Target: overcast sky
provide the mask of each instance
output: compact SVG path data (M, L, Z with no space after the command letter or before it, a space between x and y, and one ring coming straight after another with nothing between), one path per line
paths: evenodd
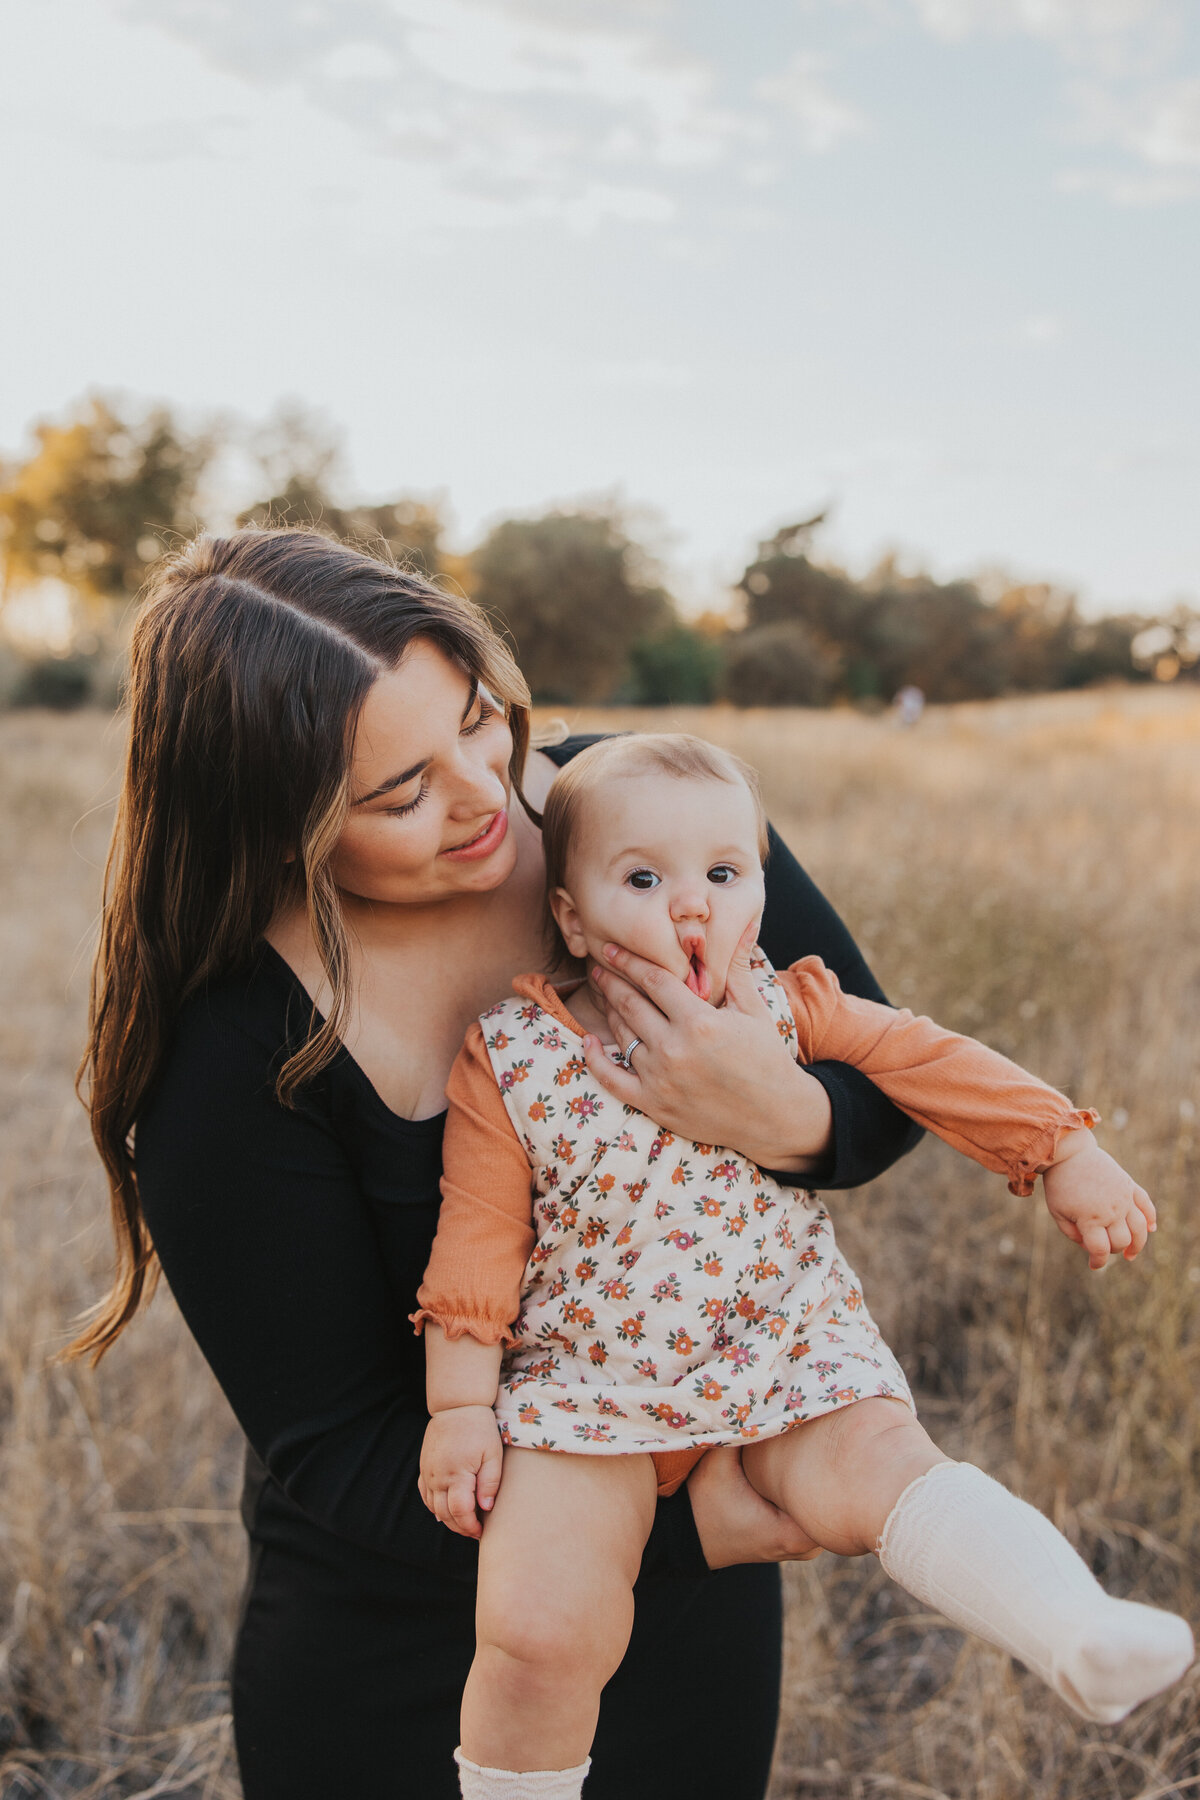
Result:
M992 565L1077 585L1090 609L1200 597L1200 2L1170 0L6 0L0 83L2 223L0 449L18 451L30 424L94 387L171 400L195 418L216 407L259 416L290 394L325 412L345 430L348 486L368 497L444 490L462 545L495 516L610 490L656 509L676 582L694 604L710 596L772 527L832 501L827 547L859 569L889 546L945 575Z

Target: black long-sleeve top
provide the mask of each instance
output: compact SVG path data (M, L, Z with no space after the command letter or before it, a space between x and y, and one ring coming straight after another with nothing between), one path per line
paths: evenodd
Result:
M444 1115L412 1122L391 1112L345 1049L287 1110L274 1097L275 1074L307 1028L311 1002L287 965L265 942L248 971L214 984L184 1007L161 1074L135 1131L136 1166L144 1215L172 1292L244 1430L249 1446L246 1513L251 1532L279 1532L328 1559L340 1547L362 1578L395 1581L405 1564L442 1565L450 1575L470 1575L477 1547L438 1524L420 1501L416 1485L425 1422L423 1348L408 1322L436 1228ZM807 954L819 954L851 994L885 999L842 921L782 843L772 835L761 943L772 962L782 967ZM822 1170L806 1179L828 1189L859 1185L886 1169L921 1133L855 1069L826 1062L810 1069L830 1095L834 1144ZM661 1504L643 1567L650 1573L696 1574L704 1566L685 1488ZM575 738L549 752L560 765L586 742Z

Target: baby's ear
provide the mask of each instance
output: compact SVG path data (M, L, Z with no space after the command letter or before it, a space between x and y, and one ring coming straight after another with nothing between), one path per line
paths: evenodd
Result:
M568 951L573 957L584 957L586 953L586 940L574 902L565 887L556 887L549 892L548 901L551 912Z

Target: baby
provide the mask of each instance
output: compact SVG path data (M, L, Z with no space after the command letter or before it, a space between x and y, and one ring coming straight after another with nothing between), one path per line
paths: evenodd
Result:
M444 1524L481 1539L476 1656L464 1693L458 1768L466 1800L580 1796L602 1688L622 1659L633 1619L632 1591L658 1494L673 1491L709 1446L739 1444L748 1480L823 1548L850 1556L875 1551L887 1573L928 1606L1021 1659L1085 1718L1111 1723L1179 1677L1193 1659L1192 1633L1180 1617L1106 1595L1065 1539L1039 1514L973 1466L949 1461L918 1424L905 1376L879 1334L815 1195L771 1178L728 1147L683 1142L590 1081L581 1040L609 1033L584 977L559 985L528 975L472 1028L449 1081L440 1225L413 1322L427 1337L429 1423L422 1456L421 1496ZM765 822L755 776L743 763L695 738L667 735L605 739L574 758L552 786L544 821L549 907L566 953L582 976L614 941L679 974L702 1000L721 1006L731 965L755 936L764 901ZM1029 1195L1040 1172L1052 1217L1098 1266L1112 1249L1134 1256L1155 1224L1152 1203L1090 1135L1095 1119L1000 1056L913 1015L846 995L817 957L776 974L756 951L750 963L763 1004L799 1063L831 1058L855 1065L913 1117Z

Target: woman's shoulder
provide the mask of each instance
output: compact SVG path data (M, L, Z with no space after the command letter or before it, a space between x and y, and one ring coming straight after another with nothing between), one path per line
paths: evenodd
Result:
M246 966L205 984L188 998L177 1015L144 1115L173 1116L182 1108L202 1112L243 1095L256 1095L271 1087L281 1065L301 1037L307 1017L302 990L278 954L263 943Z

